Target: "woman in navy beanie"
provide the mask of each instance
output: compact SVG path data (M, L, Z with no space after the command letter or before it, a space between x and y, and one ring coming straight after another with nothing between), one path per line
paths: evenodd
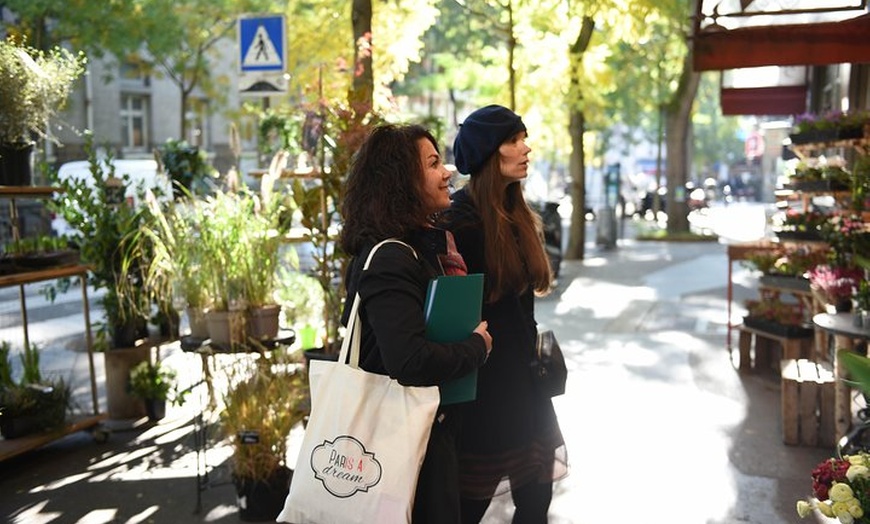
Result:
M534 296L549 293L552 283L552 275L544 247L540 217L524 201L521 182L528 174L530 147L526 144L527 130L520 116L500 105L490 105L472 112L461 125L454 143L455 162L459 172L470 175L470 181L453 195L451 207L444 217L470 273L485 273L485 294L482 316L488 323L494 346L487 363L479 369L477 400L464 405L459 452L463 524L480 522L494 496L511 490L515 509L512 523L517 524L546 523L554 481L567 475L567 454L551 399L535 391L529 366L535 347L537 329L534 314Z

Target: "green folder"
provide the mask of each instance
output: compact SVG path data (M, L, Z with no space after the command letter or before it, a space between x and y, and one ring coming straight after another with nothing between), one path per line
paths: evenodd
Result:
M465 340L474 330L481 321L481 310L483 294L483 274L472 274L461 276L440 276L430 281L425 304L426 322L426 338L432 341L446 343ZM477 369L467 375L447 382L440 386L441 404L445 405L471 401L476 398L477 382Z

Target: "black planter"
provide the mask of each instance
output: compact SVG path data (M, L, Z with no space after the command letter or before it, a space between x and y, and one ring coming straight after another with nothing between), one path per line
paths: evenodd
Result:
M0 185L17 186L27 186L31 184L32 180L32 166L31 159L34 145L31 143L27 144L0 144Z
M140 318L135 318L118 325L114 326L112 334L113 348L122 348L133 347L139 339L147 338L148 334L147 325L147 320Z
M814 328L805 326L798 326L782 324L774 321L763 318L750 316L744 316L744 325L748 327L756 329L778 336L782 336L792 338L811 338L814 334Z
M292 470L285 468L281 468L268 480L253 480L233 476L233 482L236 488L240 520L247 522L262 522L269 521L274 522L284 506L289 490L290 482L292 478Z
M164 418L166 411L166 401L162 399L144 399L146 413L149 419L156 422Z
M340 347L333 353L327 353L324 348L320 347L318 348L307 349L303 351L306 366L307 368L312 360L338 361Z

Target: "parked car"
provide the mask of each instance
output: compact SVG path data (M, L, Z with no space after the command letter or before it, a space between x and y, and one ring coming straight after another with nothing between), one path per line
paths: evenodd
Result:
M129 177L129 182L125 188L124 196L130 206L138 206L142 204L139 200L140 193L146 189L157 189L158 198L172 198L171 182L168 177L160 171L157 162L152 159L115 159L113 163L116 178ZM90 170L89 162L84 160L65 163L58 170L59 180L79 179L93 182L93 176ZM71 233L72 229L66 221L59 215L52 217L51 227L53 232L59 236Z

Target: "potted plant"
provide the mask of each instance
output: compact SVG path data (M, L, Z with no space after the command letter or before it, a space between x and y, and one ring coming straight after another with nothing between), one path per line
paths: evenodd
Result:
M169 138L160 148L156 156L162 169L168 174L172 183L174 197L177 199L190 194L203 194L209 187L209 180L215 177L214 169L208 162L205 152L183 140L177 140Z
M0 434L7 439L17 438L35 432L54 430L64 425L70 406L71 392L69 386L61 379L48 380L43 378L40 369L40 355L38 346L34 344L25 347L21 354L22 374L20 381L15 382L12 377L9 359L10 345L6 340L0 343Z
M202 251L202 270L205 277L204 284L210 298L210 307L206 314L209 336L213 344L220 346L234 346L244 343L244 313L246 306L244 295L244 260L247 255L244 242L248 220L253 214L254 201L246 197L248 189L242 188L238 190L229 189L217 191L203 200L197 200L195 205L203 207L197 214L201 221L198 227L198 238Z
M286 152L280 152L273 157L269 170L261 179L259 194L247 193L246 198L253 200L253 207L245 223L246 228L242 238L241 258L245 300L247 304L246 320L248 336L256 340L276 339L278 333L281 308L275 295L278 283L279 268L284 261L282 255L287 252L284 242L284 237L287 232L283 218L292 212L293 200L283 198L276 185L286 164L287 156Z
M184 401L184 394L177 391L176 375L175 371L167 367L160 361L153 362L146 360L133 367L130 372L129 388L132 395L143 400L145 405L145 409L149 419L155 421L164 418L167 401L181 405Z
M74 54L67 50L57 47L45 52L15 43L10 39L0 40L0 185L30 185L32 176L31 158L35 138L51 138L49 122L64 106L76 80L84 71L86 60L83 54Z
M828 305L828 309L832 309L836 312L850 312L853 304L851 300L854 288L858 286L864 275L862 269L851 267L834 266L827 264L822 264L810 270L809 277L811 289L821 303Z
M231 464L233 481L237 490L241 519L245 521L274 520L282 508L288 492L292 471L287 467L288 436L293 428L304 420L310 409L306 376L302 367L287 353L276 350L268 354L262 353L230 372L230 386L223 399L224 407L220 414L221 430L229 439L232 446Z
M87 132L85 145L91 176L87 178L59 178L57 172L49 170L49 176L62 190L48 205L68 222L72 230L67 235L71 243L79 249L82 262L90 267L87 282L97 290L103 290L99 302L103 310L103 320L96 322L95 349L103 351L106 362L106 381L108 416L114 419L129 419L144 416L144 410L139 401L128 394L129 369L148 358L148 346L138 343L148 336L147 326L150 308L149 298L144 286L144 262L139 253L124 243L124 239L140 227L143 214L134 208L123 198L118 198L118 191L131 182L127 174L116 174L112 155L108 153L105 159L99 159L94 148L92 135Z
M207 275L204 269L205 248L201 242L199 232L205 207L191 196L162 204L150 192L146 194L146 205L139 228L128 235L123 241L129 248L129 254L136 254L143 264L144 288L151 301L186 309L191 337L200 340L208 338L205 314L211 300L207 285Z

